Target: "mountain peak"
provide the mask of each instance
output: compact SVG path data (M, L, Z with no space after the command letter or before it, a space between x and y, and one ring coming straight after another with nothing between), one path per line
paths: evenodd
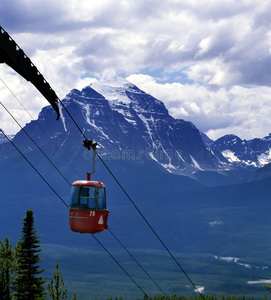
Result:
M203 142L198 129L190 122L182 120L177 120L170 116L163 102L146 93L125 79L116 78L110 81L96 82L80 90L72 90L63 100L67 109L72 115L81 130L85 132L88 137L96 141L107 160L112 158L135 160L141 163L152 161L172 173L191 176L199 170L215 170L219 165L216 159ZM79 139L77 130L65 110L61 110L61 122L55 124L55 120L51 117L51 107L45 107L39 115L38 123L42 123L48 134L52 139L58 138L62 145L66 145L73 149L75 142ZM32 124L28 130L34 130L34 124ZM73 150L73 158L77 151Z
M91 84L90 85L91 88L97 92L102 95L108 100L114 102L129 104L131 101L126 95L125 90L130 87L128 86L133 86L133 84L123 78L117 77L116 78L106 81L98 81Z

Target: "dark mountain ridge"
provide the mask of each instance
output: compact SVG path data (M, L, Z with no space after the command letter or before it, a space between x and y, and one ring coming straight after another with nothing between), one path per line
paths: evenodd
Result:
M270 134L262 139L258 138L255 138L251 140L242 140L238 137L234 135L226 135L220 138L211 144L211 149L216 153L222 153L226 159L232 161L233 165L241 167L254 167L258 168L270 163L271 155L270 157L271 138Z

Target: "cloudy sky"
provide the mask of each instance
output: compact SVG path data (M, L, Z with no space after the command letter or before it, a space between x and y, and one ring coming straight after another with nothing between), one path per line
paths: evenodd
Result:
M271 129L271 1L259 0L113 0L0 0L0 24L13 38L31 59L51 85L61 99L73 88L81 88L96 80L105 80L117 76L125 77L140 88L163 101L173 117L191 121L202 131L208 134L211 138L216 139L226 134L233 133L244 139L267 136ZM14 94L35 119L42 106L47 105L46 100L27 82L2 63L0 69L0 100L22 124L29 121L29 117L15 99ZM9 134L20 130L16 124L0 106L1 127Z

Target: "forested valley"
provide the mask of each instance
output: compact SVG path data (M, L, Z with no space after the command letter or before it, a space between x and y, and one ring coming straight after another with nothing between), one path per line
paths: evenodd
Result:
M66 286L60 270L60 265L58 261L56 263L56 269L52 276L51 280L47 281L43 278L42 274L44 270L40 268L39 264L42 260L40 257L41 247L38 233L35 227L35 223L33 210L29 209L23 219L23 225L19 240L13 249L7 237L2 241L0 241L0 300L44 300L48 299L57 300L79 300L75 292L68 291L68 287ZM180 295L158 295L150 296L145 294L141 300L253 300L253 297L238 296L214 295L197 294L189 297ZM120 296L107 298L107 300L125 300ZM266 290L271 292L271 286L265 286ZM263 300L268 300L266 295Z

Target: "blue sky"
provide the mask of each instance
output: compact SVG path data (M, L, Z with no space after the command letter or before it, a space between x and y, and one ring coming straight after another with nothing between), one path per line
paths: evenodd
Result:
M163 101L172 116L193 122L199 129L215 139L227 134L235 134L244 139L267 136L271 129L271 18L271 1L259 0L200 0L167 0L163 1L153 0L57 0L40 1L36 0L1 0L0 5L0 24L15 40L32 60L62 99L73 88L80 89L96 80L105 80L117 76L125 77L142 89ZM36 118L42 106L48 104L32 86L4 65L0 65L0 77L27 108L31 114ZM29 117L16 102L1 80L0 82L1 100L22 124L29 122ZM1 126L8 134L20 130L5 112L0 110Z

